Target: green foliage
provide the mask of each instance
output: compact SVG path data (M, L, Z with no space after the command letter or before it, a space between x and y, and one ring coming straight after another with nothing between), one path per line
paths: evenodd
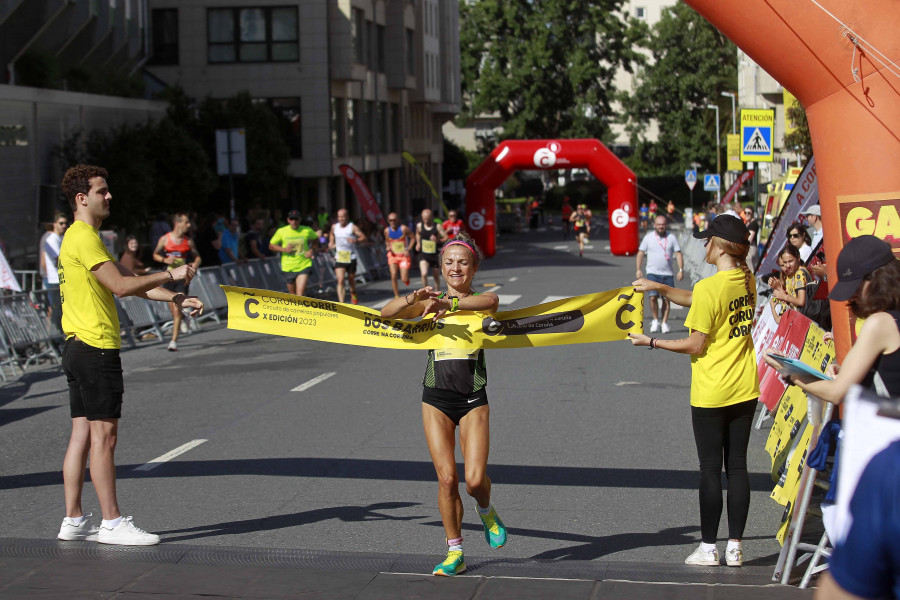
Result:
M61 71L58 59L51 53L35 47L22 55L15 63L16 85L32 87L58 89L62 87Z
M810 158L813 154L813 149L807 117L805 109L798 103L788 108L787 113L788 120L792 122L797 129L792 133L785 135L784 140L786 149L792 149L797 147L800 154L806 159Z
M476 152L464 149L448 139L444 138L443 143L443 182L445 186L450 181L456 179L465 180L468 175L479 165L482 160L481 156Z
M16 80L17 85L49 89L65 89L71 91L123 97L144 98L145 90L143 79L138 75L130 76L115 69L87 67L72 67L64 71L57 56L51 53L35 47L21 56L15 64Z
M460 41L464 116L498 114L503 123L503 137L508 138L603 138L608 135L612 96L610 92L616 69L621 65L630 70L642 57L632 49L642 30L625 24L620 0L481 0L477 2L460 2Z
M639 175L671 175L686 169L693 162L700 163L702 170L716 170L715 111L705 107L709 104L719 105L722 158L724 163L725 137L731 126L731 101L720 94L724 91L735 92L737 79L737 49L726 37L682 1L664 11L661 19L652 30L646 45L652 58L637 74L633 93L622 96L626 126L636 152L625 161ZM647 139L647 128L653 118L659 124L659 140L653 143Z

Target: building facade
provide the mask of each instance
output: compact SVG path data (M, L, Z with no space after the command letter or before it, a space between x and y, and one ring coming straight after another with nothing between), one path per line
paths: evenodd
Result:
M167 85L180 85L193 98L227 98L243 91L285 115L295 126L291 142L290 187L284 194L284 208L296 208L309 214L324 206L331 214L344 207L359 218L359 207L338 169L347 163L363 176L385 214L392 209L405 216L439 204L401 154L409 151L440 190L443 149L440 127L460 110L458 14L456 3L433 0L307 0L288 2L249 0L149 0L150 56L146 71Z

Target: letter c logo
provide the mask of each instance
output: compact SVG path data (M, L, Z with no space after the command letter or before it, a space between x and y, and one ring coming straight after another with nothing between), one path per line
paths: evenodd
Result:
M550 148L539 148L534 154L533 161L535 166L539 168L552 168L556 163L556 155Z
M627 303L620 307L616 314L616 325L625 332L634 326L634 322L630 317L628 322L623 321L623 315L627 312L631 313L636 309L634 305ZM620 300L627 300L633 297L634 293L630 295L620 294L618 298Z
M245 301L245 313L249 318L253 319L258 318L259 314L258 312L251 312L251 305L258 305L259 301L255 299L251 298Z

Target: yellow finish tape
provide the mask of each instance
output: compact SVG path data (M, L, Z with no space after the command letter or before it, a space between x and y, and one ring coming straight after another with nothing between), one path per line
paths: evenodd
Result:
M419 350L449 348L518 348L625 340L628 333L643 333L643 295L629 287L558 300L527 308L489 314L464 311L455 312L437 321L430 318L419 320L383 319L378 311L370 308L264 290L222 286L228 301L228 327L235 330L378 348Z

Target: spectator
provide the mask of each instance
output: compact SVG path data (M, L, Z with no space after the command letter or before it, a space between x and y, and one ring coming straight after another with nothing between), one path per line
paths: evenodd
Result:
M800 258L803 263L807 262L812 252L812 247L809 245L811 240L805 228L800 223L796 222L791 224L786 233L786 236L789 243L798 249Z
M196 246L202 262L206 267L220 265L219 250L221 247L221 239L220 234L216 231L215 226L219 216L213 213L209 213L202 220L196 236Z
M635 290L643 292L654 290L677 304L691 307L684 324L691 330L689 337L681 340L655 339L642 334L629 334L634 345L667 350L691 355L691 414L700 467L700 500L701 545L684 561L689 565L716 566L720 564L716 541L723 504L721 474L724 459L728 485L727 502L729 540L726 547L725 559L728 566L741 566L743 562L742 540L750 505L750 488L747 467L747 449L759 392L757 365L751 333L756 294L755 279L746 262L749 232L741 220L729 215L722 215L710 223L708 229L693 236L706 240L706 263L716 266L716 274L697 282L692 291L678 289L643 279L634 282Z
M172 229L169 223L169 220L165 212L161 212L156 215L155 219L151 225L149 233L149 239L151 244L154 243L167 233L169 233Z
M318 215L317 216L317 229L321 231L326 233L330 231L330 218L329 214L324 206L320 206ZM320 237L322 235L320 232Z
M856 318L865 319L854 344L846 356L842 366L835 365L833 370L834 380L821 380L804 376L790 375L787 379L808 393L833 403L840 403L851 385L860 384L883 395L900 396L900 330L897 325L900 314L900 264L894 257L890 244L871 235L864 235L850 240L840 252L837 262L838 280L829 294L829 299L838 302L847 301L850 311ZM773 360L766 360L774 368L781 368Z
M120 263L135 274L140 275L146 274L150 271L149 267L145 266L138 256L139 247L139 243L137 239L134 235L128 235L125 241L125 249L120 257Z
M54 215L53 228L43 239L41 245L42 266L45 274L43 280L43 287L48 290L49 316L56 329L61 329L61 320L62 310L60 293L59 289L60 285L58 270L58 260L63 237L68 227L68 218L62 213L57 211Z
M758 237L760 227L758 221L754 216L754 212L752 207L744 207L741 214L742 219L750 232L750 249L748 255L748 263L751 268L754 272L757 266L759 240Z
M814 205L799 214L805 217L808 224L813 228L814 232L810 242L810 247L814 250L818 248L823 238L823 228L821 216L821 209L820 205Z
M778 263L781 268L781 274L777 277L770 277L767 284L774 290L770 301L776 322L780 322L781 315L788 309L800 310L806 303L806 286L811 280L810 274L802 264L800 260L799 250L791 244L786 244L777 257Z
M260 218L254 220L250 230L245 237L248 258L257 258L262 259L274 256L274 254L269 247L269 236L266 234L264 220Z
M673 234L667 231L668 218L661 215L655 219L653 232L647 234L640 244L636 257L636 279L643 278L642 263L645 254L647 257L647 279L674 288L676 276L679 282L683 279L683 255L677 239ZM661 329L662 333L669 333L670 329L667 322L670 310L670 302L664 297L660 297L656 291L651 290L646 295L647 300L650 305L652 317L650 332L655 333ZM662 301L661 320L659 320L659 308L657 304L658 296ZM672 263L674 259L678 266L677 274L673 271Z
M222 265L236 262L243 262L239 253L240 231L240 226L239 221L235 218L228 220L228 228L222 233L221 240L221 246L219 250L219 260Z

